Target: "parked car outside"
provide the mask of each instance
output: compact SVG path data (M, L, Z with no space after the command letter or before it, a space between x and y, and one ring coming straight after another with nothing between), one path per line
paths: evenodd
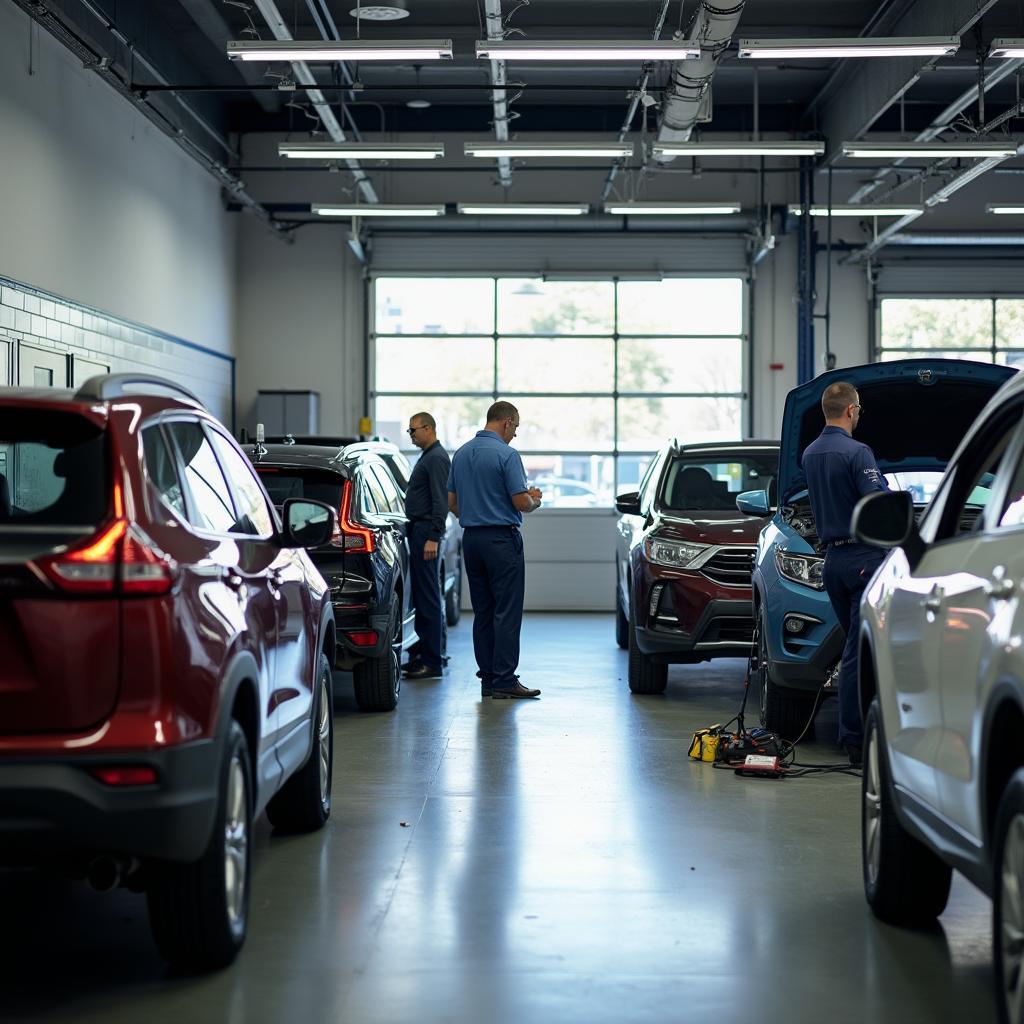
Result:
M829 371L788 393L784 410L779 467L779 506L759 537L753 578L756 625L756 654L752 661L751 685L759 694L761 725L792 740L807 728L818 694L841 656L844 637L823 586L823 563L800 460L805 447L819 435L824 423L819 401L825 388L835 381L848 381L858 389L863 414L855 438L870 446L891 487L909 490L927 498L933 493L953 451L987 401L1014 371L1005 366L934 358L877 363ZM760 518L773 512L774 498L764 492L740 495L739 508Z
M737 494L755 487L772 491L778 470L778 442L751 441L680 446L675 440L664 447L649 467L638 491L619 495L615 505L619 511L616 563L616 640L629 651L628 687L635 693L661 693L666 688L668 664L695 663L718 657L748 657L753 633L751 574L757 536L764 522L736 512Z
M327 542L311 550L309 555L328 583L336 622L336 647L331 660L334 668L352 671L355 702L366 711L392 711L400 697L402 654L417 642L409 576L409 557L403 495L381 456L362 445L256 444L246 449L276 506L296 497L315 498L338 510L337 530Z
M62 868L102 889L121 884L145 891L156 945L167 960L193 968L221 967L234 959L246 936L250 900L253 821L265 808L272 824L289 830L322 827L330 812L333 741L329 655L334 649L334 617L325 583L303 548L328 539L335 523L332 508L307 500L287 502L281 520L231 435L184 389L141 374L95 376L77 391L0 389L0 651L0 855L7 862Z
M543 493L544 506L548 508L607 508L608 502L590 485L581 481L567 478L548 476L539 476L531 481L531 485L539 488Z
M954 867L993 899L993 960L1000 1019L1005 1022L1024 1020L1024 679L1024 377L1016 376L992 400L959 447L918 527L909 493L880 494L860 502L853 519L857 538L892 550L865 592L861 611L860 698L866 720L862 790L863 873L866 898L878 918L895 924L928 925L945 909ZM950 405L944 402L929 426L941 430Z

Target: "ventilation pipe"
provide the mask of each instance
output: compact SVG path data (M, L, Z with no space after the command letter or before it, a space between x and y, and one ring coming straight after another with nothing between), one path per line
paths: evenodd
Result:
M689 140L696 124L709 116L710 102L710 84L718 63L738 24L746 1L701 0L700 7L694 18L689 39L701 44L700 58L674 62L672 69L671 79L663 100L661 124L657 142L662 143L685 142ZM664 157L661 162L670 162L674 157Z

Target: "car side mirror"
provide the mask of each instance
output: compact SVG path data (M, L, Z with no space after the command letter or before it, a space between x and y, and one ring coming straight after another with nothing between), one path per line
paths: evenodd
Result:
M617 509L620 513L634 515L641 515L639 492L627 492L617 496L615 504Z
M912 494L906 491L889 491L870 494L861 499L856 506L852 517L851 530L853 537L860 542L885 549L904 547L916 533Z
M761 517L770 515L772 510L768 498L767 491L762 489L743 492L736 497L736 506L742 514Z
M332 539L336 523L336 514L333 508L322 502L305 499L287 499L283 505L282 514L284 524L283 531L283 546L289 548L311 548L325 545Z

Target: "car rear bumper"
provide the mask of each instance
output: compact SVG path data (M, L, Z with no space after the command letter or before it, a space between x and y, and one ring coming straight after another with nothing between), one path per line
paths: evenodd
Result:
M0 760L0 857L15 861L93 853L189 862L199 859L210 840L217 807L220 769L219 746L214 740L203 740L164 750L115 755L3 756ZM119 766L151 767L158 773L156 785L110 787L90 774L91 769Z

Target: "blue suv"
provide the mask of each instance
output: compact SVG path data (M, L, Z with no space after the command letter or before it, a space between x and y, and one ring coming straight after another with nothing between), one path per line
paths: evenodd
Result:
M777 509L759 537L753 580L755 627L750 686L759 692L761 725L792 740L807 727L817 695L841 657L844 638L824 589L822 571L824 562L800 464L804 449L819 435L824 423L819 399L831 383L845 380L858 388L863 414L855 437L870 446L891 488L910 491L919 513L930 499L951 456L977 415L1002 383L1016 371L1005 366L931 358L877 363L830 371L792 390L787 396L782 424ZM770 515L777 495L750 490L736 499L740 511L755 516Z

